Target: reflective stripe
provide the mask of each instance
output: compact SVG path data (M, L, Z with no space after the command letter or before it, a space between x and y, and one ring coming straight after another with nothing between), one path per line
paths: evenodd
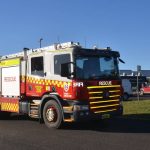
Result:
M108 112L115 111L117 109L109 109L111 110L99 111L93 112L95 113L99 113Z
M119 99L115 100L110 100L100 101L90 102L90 104L94 104L103 103L115 102L119 102Z
M100 106L91 107L91 109L102 108L115 106L118 106L120 104L116 104L112 105Z
M113 97L117 97L121 95L111 95L113 96L108 96L112 98Z
M121 91L119 90L113 90L109 91L110 93L119 92Z
M18 112L19 112L19 105L14 103L1 103L1 110L4 111Z
M104 92L89 92L89 94L99 94Z
M100 97L89 97L89 99L95 99L104 98L102 96Z
M120 85L113 85L109 86L92 86L86 87L89 89L102 88L117 87L120 87Z
M38 78L27 76L27 83L31 83L38 84L42 85L51 86L51 85L59 87L64 88L65 85L71 86L71 82L62 81L56 80L51 80ZM26 81L24 80L25 76L23 76L21 77L22 81L22 82Z
M72 119L64 119L64 122L71 122L75 121L71 118Z
M14 59L4 60L0 61L0 67L7 67L12 66L16 66L20 64L20 58L18 58Z

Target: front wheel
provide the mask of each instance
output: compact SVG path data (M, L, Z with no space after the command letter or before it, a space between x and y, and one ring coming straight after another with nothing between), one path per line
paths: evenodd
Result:
M54 100L50 100L47 102L46 103L43 110L43 118L45 123L48 128L55 128L57 129L61 127L63 123L63 116L61 108L59 104Z

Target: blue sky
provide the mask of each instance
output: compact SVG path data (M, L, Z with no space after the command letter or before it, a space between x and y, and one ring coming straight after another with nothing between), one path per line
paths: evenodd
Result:
M73 41L80 42L84 46L89 47L93 47L94 44L101 48L108 47L108 46L115 50L119 51L122 59L127 63L125 64L120 64L120 69L129 69L136 70L136 65L141 65L143 70L150 70L149 56L150 52L150 1L148 0L0 0L0 55L4 55L21 51L24 47L35 48L39 47L39 42L38 42L41 37L43 37L42 46L47 46L52 44L58 41L62 42Z

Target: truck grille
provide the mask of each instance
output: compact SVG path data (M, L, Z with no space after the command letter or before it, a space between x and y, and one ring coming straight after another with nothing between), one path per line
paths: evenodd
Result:
M89 86L87 87L88 89L89 98L90 110L95 113L100 113L109 112L117 110L117 109L119 105L119 101L121 92L120 89L120 85L113 85L109 86Z

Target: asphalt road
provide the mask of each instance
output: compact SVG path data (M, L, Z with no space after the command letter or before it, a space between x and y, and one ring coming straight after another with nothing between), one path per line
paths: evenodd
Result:
M99 124L95 123L69 124L64 127L64 129L58 130L49 129L43 124L39 124L38 121L33 120L20 116L14 116L6 120L0 120L0 150L150 150L150 121L145 121L131 120L123 118L119 118L103 123Z

